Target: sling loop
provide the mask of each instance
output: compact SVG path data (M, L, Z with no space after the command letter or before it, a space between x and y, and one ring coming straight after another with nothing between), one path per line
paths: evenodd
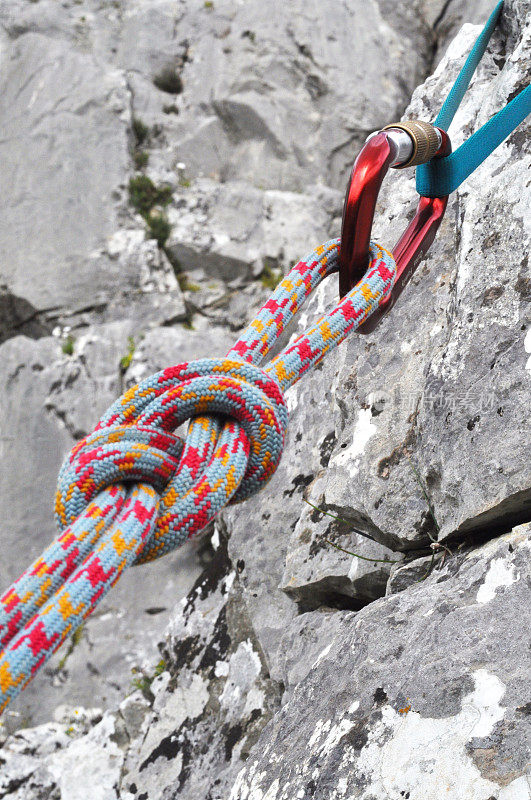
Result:
M449 195L519 126L531 112L531 85L528 85L513 99L451 154L444 158L434 159L417 167L416 174L416 190L423 197L440 197ZM494 9L471 51L435 121L434 126L447 131L470 83L472 76L484 53L501 14L503 4L501 0Z

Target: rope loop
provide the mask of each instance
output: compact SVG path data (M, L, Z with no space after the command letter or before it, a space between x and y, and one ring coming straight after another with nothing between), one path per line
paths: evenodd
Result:
M136 480L151 484L159 494L163 492L166 485L178 466L184 443L181 438L153 427L134 425L114 425L102 430L96 430L76 444L69 453L59 473L55 504L55 516L59 530L63 531L79 517L100 491L115 483L123 483L129 480Z

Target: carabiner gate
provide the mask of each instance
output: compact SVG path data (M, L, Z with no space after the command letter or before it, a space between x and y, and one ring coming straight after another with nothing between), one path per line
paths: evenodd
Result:
M446 132L424 122L413 120L406 122L392 124L370 136L356 159L348 185L344 204L339 259L339 288L341 298L363 277L369 262L369 243L377 198L384 177L390 167L401 168L417 165L435 158L447 156L451 151L451 142ZM397 267L397 278L390 296L357 330L362 333L372 332L382 318L392 307L412 276L418 264L425 255L433 241L446 209L448 197L421 197L415 215L405 231L393 249L393 254Z

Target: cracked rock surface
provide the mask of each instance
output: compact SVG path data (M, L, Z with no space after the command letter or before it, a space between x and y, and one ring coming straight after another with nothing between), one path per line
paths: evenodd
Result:
M202 536L161 560L131 570L0 719L0 798L14 800L140 800L296 800L531 800L528 675L531 493L529 415L531 364L529 238L531 148L527 121L452 195L440 233L392 312L371 335L354 335L286 393L290 419L283 459L267 487L255 498L225 510ZM223 356L285 271L316 244L339 234L344 183L354 156L369 131L402 116L433 120L492 6L482 1L257 3L231 0L14 0L0 7L0 100L3 218L0 240L0 497L3 507L0 588L6 588L55 535L52 507L57 472L65 455L122 391L167 365L205 356ZM454 148L527 84L531 46L531 14L525 0L506 0L503 17L450 130ZM377 207L373 238L392 247L418 200L410 170L387 177ZM331 278L315 294L282 341L303 330L337 300L337 281Z

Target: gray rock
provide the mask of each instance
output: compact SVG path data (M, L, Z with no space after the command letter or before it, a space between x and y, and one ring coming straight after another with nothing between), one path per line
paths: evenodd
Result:
M312 608L325 604L333 605L334 600L347 608L348 598L352 598L352 608L358 608L384 594L392 565L402 561L387 548L358 534L349 522L327 512L322 503L326 469L308 489L310 505L304 507L291 536L286 555L284 572L279 586L303 607Z
M118 227L117 200L121 198L129 166L127 130L130 118L129 99L124 75L115 69L103 68L91 53L75 51L68 42L33 32L20 32L16 39L4 41L0 113L3 131L0 154L3 165L0 187L2 199L3 234L0 240L1 279L13 294L23 298L40 311L58 306L105 302L122 278L110 260L98 254L106 240Z
M95 800L114 800L118 796L116 791L124 758L123 752L113 739L115 733L116 717L110 714L100 715L80 727L76 717L84 715L84 709L74 709L70 721L41 726L10 738L1 752L2 775L0 779L0 789L5 797L29 800L40 800L45 797L51 800L79 800L87 796L87 786Z
M268 268L280 269L284 273L308 251L332 236L332 221L341 213L341 193L322 187L308 187L304 193L264 191L242 182L219 183L203 178L175 197L168 216L173 228L166 246L173 262L186 272L193 272L195 280L220 279L231 284L248 281Z
M235 776L278 703L278 686L270 678L238 585L238 577L227 557L226 544L218 539L216 556L187 597L176 610L168 628L163 653L168 670L152 683L153 709L135 761L123 775L122 788L137 797L145 793L152 800L173 797L225 797Z
M430 556L424 556L402 564L399 563L391 568L389 578L386 589L386 595L394 594L403 590L416 583L420 583L427 579L432 570L436 568L438 562L442 563L446 555L445 551L439 554L434 553Z
M55 722L9 736L0 750L0 773L6 797L33 800L45 797L78 798L79 786L95 778L102 798L167 797L261 797L290 799L306 793L318 797L383 797L438 798L443 790L449 798L479 800L490 795L506 800L529 798L525 679L529 665L523 616L519 630L512 610L524 604L530 565L528 524L471 551L448 558L442 568L396 595L378 600L357 613L322 608L296 616L285 628L277 665L286 689L278 711L278 688L271 682L244 603L238 578L216 533L217 555L173 617L163 647L162 669L111 713L79 708L58 710ZM509 625L514 635L504 636Z
M337 610L324 605L310 612L304 612L293 618L284 630L278 654L278 670L285 689L281 701L283 705L287 702L296 686L309 674L319 661L322 654L326 654L327 648L334 640L337 634L342 628L343 614Z
M35 308L25 299L12 294L5 286L0 286L0 344L14 335L24 335L34 339L51 334L52 326L39 318Z
M477 800L492 796L501 799L529 797L526 673L530 670L526 620L512 612L525 604L529 577L529 530L506 535L472 552L462 561L449 560L441 571L401 593L372 603L358 613L336 612L326 637L322 612L307 613L307 626L320 634L321 651L317 657L311 639L305 652L301 643L301 620L297 620L283 642L289 666L293 646L296 660L313 662L263 733L231 789L230 800L260 797L282 800L305 796L351 798L409 797L413 800L442 797Z
M388 9L375 2L351 8L333 0L325 10L320 3L288 10L282 2L266 8L258 3L236 4L231 0L221 0L211 7L183 1L116 3L103 7L95 0L83 3L14 0L0 9L4 67L0 118L5 133L1 147L5 180L3 217L6 229L1 241L2 279L13 296L29 303L38 316L112 306L120 287L136 279L134 266L124 273L106 252L106 242L129 216L126 187L132 172L135 143L150 153L149 174L176 185L176 166L184 162L187 181L202 175L218 180L245 181L252 186L297 191L319 182L341 188L353 153L368 131L400 113L409 95L431 61L431 32L422 17L408 7ZM207 260L226 255L222 272L240 263L240 252L207 252ZM146 142L136 143L131 127L135 117L148 125ZM234 242L238 226L237 217L230 222L237 228L225 232ZM38 281L27 281L28 274L40 276Z
M166 65L174 69L182 81L182 91L177 94L150 90L146 81L136 82L133 89L136 114L162 124L158 163L171 170L178 163L185 163L189 180L202 175L225 181L240 180L273 189L296 190L318 181L341 189L353 152L370 130L399 115L416 83L424 73L431 56L431 32L420 16L407 6L394 6L383 16L378 2L345 5L339 2L286 5L280 2L235 4L232 0L219 0L211 6L181 2L174 12L173 53ZM170 3L162 3L157 25L152 25L147 3L139 4L139 17L124 28L122 63L134 64L140 47L144 64L155 61L160 41L163 52L167 49L171 23L167 15ZM173 106L177 110L161 121L160 110Z

